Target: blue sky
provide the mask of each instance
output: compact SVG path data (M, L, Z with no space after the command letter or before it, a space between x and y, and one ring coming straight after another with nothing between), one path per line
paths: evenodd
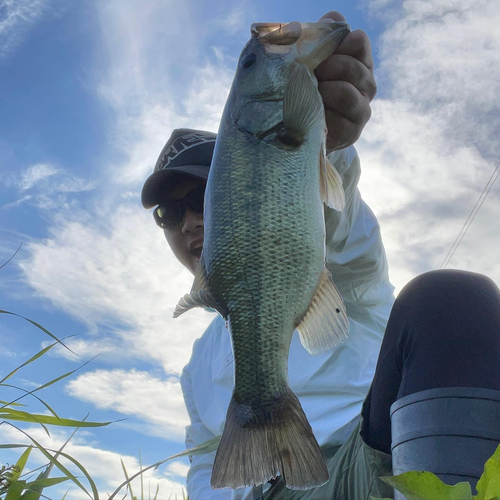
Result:
M5 262L22 242L23 246L16 258L0 272L0 307L37 320L59 336L76 335L67 341L78 357L59 349L37 364L22 371L14 382L29 389L100 355L70 379L47 390L44 397L62 416L100 420L128 419L107 428L78 433L70 451L86 465L106 492L122 481L120 455L131 471L137 468L140 448L144 463L151 463L183 449L183 429L187 422L177 377L188 360L193 343L212 316L204 311L190 312L174 322L170 316L179 297L189 289L192 278L175 260L151 216L140 204L140 190L172 129L186 126L216 131L239 54L249 35L250 24L257 21L313 21L332 8L342 11L353 29L365 29L373 43L379 92L373 104L373 117L356 145L362 161L361 193L380 220L393 282L398 290L413 276L439 267L500 158L500 111L498 97L500 77L500 14L496 0L441 0L417 1L366 0L350 2L216 1L105 0L86 2L64 2L60 0L0 0L0 261ZM500 242L500 187L495 185L449 266L486 273L500 284L498 249ZM0 376L23 362L48 341L41 332L17 317L1 317ZM180 460L150 476L166 496L182 482L188 462ZM14 431L1 426L0 442L23 442ZM0 451L0 462L15 462L15 453ZM54 429L54 446L68 434Z

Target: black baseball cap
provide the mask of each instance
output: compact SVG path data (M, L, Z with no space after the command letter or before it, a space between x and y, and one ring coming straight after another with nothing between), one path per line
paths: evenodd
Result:
M207 180L217 135L211 132L191 129L175 129L162 150L156 163L153 174L146 180L142 192L142 203L145 208L151 208L159 204L166 186L172 181L172 176L181 173Z

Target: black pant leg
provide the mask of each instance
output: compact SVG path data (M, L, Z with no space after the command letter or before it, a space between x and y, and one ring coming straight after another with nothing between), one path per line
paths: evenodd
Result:
M363 410L365 428L361 431L365 441L373 447L387 453L391 452L390 406L396 400L412 393L439 387L478 387L500 390L500 291L493 281L480 274L454 270L440 270L423 274L411 281L401 292L397 298L389 319L381 349L373 382Z

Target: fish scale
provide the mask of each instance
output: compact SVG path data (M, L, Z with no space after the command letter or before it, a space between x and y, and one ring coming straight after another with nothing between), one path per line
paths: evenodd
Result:
M344 202L340 176L325 158L326 127L323 106L312 69L332 53L348 31L346 23L301 24L294 22L270 31L269 24L252 27L253 37L243 50L233 85L222 117L205 194L203 250L191 293L180 300L174 316L196 306L214 307L228 321L234 356L235 384L213 470L211 482L214 488L249 486L263 483L281 474L288 488L305 489L325 484L328 474L319 446L297 398L288 385L288 355L293 332L297 327L304 347L314 354L333 347L345 337L349 327L344 304L325 266L325 234L323 201L340 210Z

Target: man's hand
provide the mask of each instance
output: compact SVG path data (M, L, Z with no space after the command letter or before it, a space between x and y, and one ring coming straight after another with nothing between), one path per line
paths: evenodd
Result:
M370 41L366 33L361 30L355 30L346 36L334 54L320 64L315 72L319 85L319 91L323 100L328 131L326 148L328 152L344 148L356 142L371 115L370 103L376 93L377 89L373 72L373 61ZM338 12L332 11L321 17L320 22L339 21L345 22L345 18Z

